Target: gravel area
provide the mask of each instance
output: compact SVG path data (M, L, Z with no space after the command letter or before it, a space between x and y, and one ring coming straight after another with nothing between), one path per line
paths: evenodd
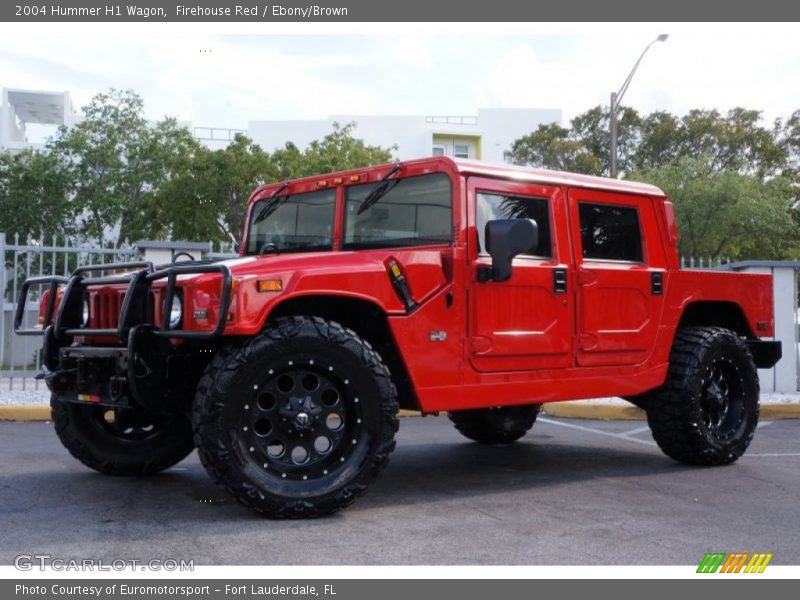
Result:
M49 404L49 398L50 394L44 382L32 379L13 378L15 379L0 378L0 405L42 405Z

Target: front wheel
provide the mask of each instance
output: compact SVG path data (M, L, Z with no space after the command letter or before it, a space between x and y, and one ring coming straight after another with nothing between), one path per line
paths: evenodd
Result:
M744 454L752 438L758 422L759 410L759 386L757 370L749 350L736 334L726 329L715 327L686 327L677 332L671 353L667 380L663 386L650 394L646 404L648 421L655 440L665 454L683 463L712 466L732 463Z
M222 484L241 504L272 517L301 517L328 514L346 506L362 494L387 463L398 426L396 392L388 371L377 353L354 333L332 322L310 317L279 318L262 334L241 345L225 348L213 359L199 385L194 406L195 441L203 464L214 479Z
M184 459L194 449L190 420L183 415L165 416L151 415L139 409L125 408L110 408L101 406L63 401L54 393L51 397L51 411L55 430L61 442L72 455L85 465L102 473L114 475L152 475L170 467Z

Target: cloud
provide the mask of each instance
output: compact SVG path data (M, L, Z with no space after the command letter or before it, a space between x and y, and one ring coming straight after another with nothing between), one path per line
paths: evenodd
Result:
M597 104L607 104L609 93L621 84L644 46L663 30L661 25L644 25L562 28L555 33L500 35L446 28L444 32L422 27L408 33L379 33L360 35L217 35L210 29L199 30L149 26L109 32L98 26L80 31L53 30L31 42L31 28L0 24L0 86L71 91L77 107L86 103L93 94L108 87L132 88L144 97L149 117L157 118L166 114L204 126L245 127L249 120L324 118L331 114L472 114L482 106L561 108L567 119ZM738 105L764 110L769 119L800 109L800 46L788 25L712 25L674 26L669 41L654 45L644 60L623 101L643 112L666 110L680 113L695 107L728 109Z

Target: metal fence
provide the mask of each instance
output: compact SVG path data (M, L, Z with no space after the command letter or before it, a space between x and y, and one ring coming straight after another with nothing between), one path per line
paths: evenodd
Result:
M13 329L14 315L19 289L24 280L31 277L50 275L67 276L79 266L112 262L119 263L133 262L143 258L142 252L134 247L100 247L88 245L74 245L67 239L56 236L41 236L37 239L20 240L18 236L8 239L5 233L0 232L0 256L2 263L0 270L0 295L2 299L2 310L0 316L0 391L7 389L38 389L41 383L33 377L41 370L40 357L41 337L15 336ZM718 259L707 257L680 257L681 268L708 269L724 268L731 260L726 258ZM235 256L230 244L208 242L206 256L219 259ZM24 325L31 328L38 317L38 302L34 301L36 292L34 291L24 316ZM182 242L175 242L177 248Z
M708 257L680 256L680 267L687 269L716 269L732 262L729 257L720 258Z
M78 267L104 263L124 263L142 260L143 253L135 247L101 247L83 244L73 245L69 239L55 235L23 240L16 236L10 238L0 231L0 257L2 264L0 271L0 296L3 300L0 316L0 389L38 389L40 382L34 379L35 374L41 370L40 357L41 337L15 336L13 329L15 308L19 290L23 281L31 277L56 275L67 276ZM32 327L38 318L38 304L35 300L38 290L32 290L23 323L28 327ZM220 258L231 256L231 244L217 243L208 243L209 257Z

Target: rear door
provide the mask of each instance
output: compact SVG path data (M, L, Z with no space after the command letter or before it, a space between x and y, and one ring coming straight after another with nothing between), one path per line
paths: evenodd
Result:
M567 284L569 273L569 248L565 199L561 188L471 177L468 181L469 257L473 275L469 298L470 324L470 362L476 370L488 372L528 370L571 366L574 311L572 293ZM530 254L517 256L513 261L511 278L503 282L479 282L476 277L479 268L491 266L491 257L485 252L484 229L489 219L530 218L538 222L539 246Z
M646 197L573 188L569 192L569 209L577 272L577 361L579 366L632 365L645 360L654 343L663 303L665 260L652 200Z

